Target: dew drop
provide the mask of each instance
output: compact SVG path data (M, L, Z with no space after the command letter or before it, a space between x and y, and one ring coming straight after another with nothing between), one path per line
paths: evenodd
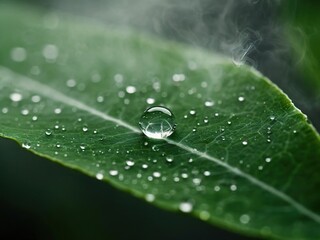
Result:
M85 126L82 128L83 132L87 132L88 131L88 127L86 126Z
M31 97L31 101L35 103L37 103L41 101L41 97L38 95L34 95Z
M240 96L239 98L238 96L238 101L241 102L242 102L246 99L244 97Z
M209 100L205 101L204 105L207 107L211 107L214 106L214 102L212 100Z
M237 190L237 186L233 184L230 186L230 190L232 191L236 191Z
M32 146L28 143L22 143L22 147L26 149L30 149L31 147Z
M52 134L52 130L51 129L47 129L45 132L46 137L47 136L51 136Z
M14 102L18 102L22 100L22 95L19 93L14 93L10 94L10 99Z
M155 139L162 139L167 137L171 135L174 131L176 126L174 116L171 111L167 108L159 106L154 106L156 107L151 107L146 110L143 114L140 119L139 124L141 130L147 137Z
M115 176L118 175L118 171L116 170L110 170L109 173L111 176Z
M33 116L32 119L33 121L37 121L38 117L37 116Z
M133 161L129 160L127 160L126 163L126 165L130 167L133 166L134 166L135 163Z
M220 192L220 186L215 186L214 189L214 191L218 192L219 190Z
M271 162L271 158L270 157L266 157L268 158L265 158L265 160L267 163Z
M75 87L77 83L75 79L69 79L66 81L66 85L71 88Z
M101 180L103 179L104 175L101 173L97 173L96 175L96 179Z
M29 110L27 109L23 109L21 112L22 115L27 116L29 114Z
M146 101L148 104L154 104L155 103L155 99L151 98L147 98Z
M173 162L173 157L171 156L167 156L166 159L166 161L170 163Z
M55 114L60 114L62 110L60 109L62 108L58 108L54 109L54 111Z
M270 116L270 120L273 121L275 120L275 116Z
M161 173L159 172L153 172L153 176L157 178L159 178L161 175Z
M191 212L193 208L193 205L191 203L187 202L184 202L180 203L179 207L180 211L187 213Z
M155 200L155 196L152 194L146 194L145 199L147 200L145 201L152 202Z
M12 60L16 62L22 62L26 60L27 54L26 50L24 48L20 47L16 47L11 50L11 54L10 55Z
M102 103L104 101L104 97L102 96L98 96L97 98L97 102Z
M132 94L136 92L136 88L133 86L127 86L126 88L126 92L130 94Z
M250 219L250 216L246 214L244 214L240 216L240 219L239 219L242 224L246 224L249 223Z
M201 211L199 215L200 219L204 221L208 220L210 217L210 213L206 211Z
M243 141L242 143L245 147L248 143L247 141Z
M55 61L58 56L58 50L57 46L56 46L52 44L49 44L45 45L42 51L42 53L46 60L51 61Z
M172 76L172 80L175 82L180 82L185 80L186 78L184 74L175 74Z
M189 111L190 115L195 115L196 113L196 111L195 110L191 110Z
M8 113L9 109L5 107L3 108L2 109L2 113L4 114Z

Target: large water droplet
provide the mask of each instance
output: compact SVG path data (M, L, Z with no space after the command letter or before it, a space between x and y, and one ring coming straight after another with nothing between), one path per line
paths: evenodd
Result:
M10 94L10 99L14 102L18 102L22 100L22 95L19 93L14 93Z
M155 106L155 107L148 108L141 117L139 122L140 128L145 135L150 138L157 139L161 139L165 138L169 136L174 132L176 124L175 123L174 117L171 111L168 109L164 107L159 106Z

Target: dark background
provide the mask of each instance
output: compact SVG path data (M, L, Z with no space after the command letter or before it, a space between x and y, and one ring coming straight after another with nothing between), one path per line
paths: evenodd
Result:
M217 228L185 215L163 211L125 193L119 191L106 184L32 154L22 149L12 141L0 138L0 239L15 239L19 237L23 239L215 239L223 240L240 239L252 239ZM42 0L14 1L43 8L48 11L55 10L92 18L106 24L133 27L140 31L146 31L152 34L221 52L233 57L235 61L243 61L256 67L284 90L299 108L310 117L311 121L319 128L320 105L315 92L305 84L296 67L297 57L293 57L292 50L285 37L284 31L282 7L279 1L237 0L220 1L196 0L163 0L139 0L135 1L123 0L101 0L97 1L81 0Z

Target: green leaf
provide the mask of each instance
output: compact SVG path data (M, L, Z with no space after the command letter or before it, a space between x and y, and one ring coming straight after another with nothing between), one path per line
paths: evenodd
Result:
M0 10L1 47L0 64L0 135L15 140L30 151L111 184L166 209L187 212L207 222L248 234L287 239L319 239L320 210L318 189L320 185L320 137L304 116L279 89L253 69L246 66L237 67L227 58L216 54L143 35L133 31L119 31L87 20L50 13L43 14L33 10L1 5ZM174 112L177 125L175 133L165 140L148 140L138 128L139 119L146 108L150 106L153 98L153 105L164 105ZM133 86L129 92L127 86Z

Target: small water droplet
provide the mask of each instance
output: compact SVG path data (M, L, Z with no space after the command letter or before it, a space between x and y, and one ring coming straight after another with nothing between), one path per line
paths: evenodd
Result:
M118 171L116 170L110 170L109 173L111 176L115 176L118 175Z
M88 131L88 127L87 126L83 126L83 129L82 127L83 132L87 132Z
M189 202L183 202L181 203L180 203L179 207L180 211L187 213L191 212L193 208L193 205Z
M54 109L54 111L55 114L60 114L62 110L60 109L62 108L58 108Z
M3 108L2 109L2 113L4 114L8 113L9 109L5 107Z
M204 105L207 107L211 107L214 106L214 102L212 100L209 100L205 101Z
M41 97L38 95L34 95L31 97L31 101L35 103L37 103L41 101Z
M126 88L126 92L130 94L132 94L136 92L136 88L133 86L127 86Z
M86 148L84 145L80 145L80 149L84 151Z
M209 171L205 171L204 174L204 176L210 176L211 174Z
M218 192L219 190L220 192L220 186L215 186L214 189L214 191Z
M51 136L52 134L52 130L51 129L47 129L45 132L46 137L47 136Z
M166 161L170 163L173 162L173 157L171 156L167 156L166 159Z
M58 56L59 52L57 46L56 46L52 44L49 44L45 45L42 51L43 56L44 56L47 61L55 61Z
M147 98L146 101L148 104L154 104L155 103L155 99L151 98Z
M97 98L97 102L102 103L104 101L104 97L102 96L98 96Z
M189 111L190 115L195 115L196 113L196 111L195 110L191 110Z
M230 187L231 192L232 191L236 191L237 190L237 186L234 184L233 183Z
M97 173L96 176L96 177L98 180L102 180L104 177L105 176L101 173Z
M14 93L10 94L10 99L14 102L18 102L22 100L22 95L19 93Z
M23 109L21 112L22 115L27 116L29 114L29 110L27 109Z
M268 158L265 158L265 160L267 163L271 162L271 158L270 157L266 157Z
M273 121L275 120L275 116L270 116L270 120Z
M206 211L201 211L199 215L199 216L201 220L206 221L210 218L210 213Z
M153 176L157 178L159 178L161 175L161 173L159 172L153 172Z
M147 164L143 164L142 167L143 169L147 169L148 167L148 165Z
M133 166L134 166L135 163L131 160L127 160L126 163L126 165L130 167Z
M238 96L238 101L241 102L242 102L246 99L242 96L240 96L239 98Z
M172 80L175 82L180 82L185 80L186 78L184 74L175 74L172 76Z
M32 119L33 121L37 121L38 117L37 116L33 116Z
M155 200L155 196L152 194L146 194L145 199L147 200L145 201L152 202Z
M247 141L243 141L242 143L245 147L248 143Z
M141 117L139 122L140 128L144 134L148 137L155 139L162 139L167 137L171 135L174 131L176 126L175 122L174 117L171 111L167 108L159 106L154 106L156 107L151 107L146 110Z
M21 62L25 61L27 57L27 53L25 49L21 47L16 47L11 50L11 54L10 55L12 60L16 62Z
M250 219L250 216L246 214L242 214L244 215L241 215L239 219L242 224L245 224L249 223Z
M22 147L26 149L30 149L31 147L30 143L22 143Z
M71 88L75 87L77 83L75 79L69 79L66 81L66 85Z

